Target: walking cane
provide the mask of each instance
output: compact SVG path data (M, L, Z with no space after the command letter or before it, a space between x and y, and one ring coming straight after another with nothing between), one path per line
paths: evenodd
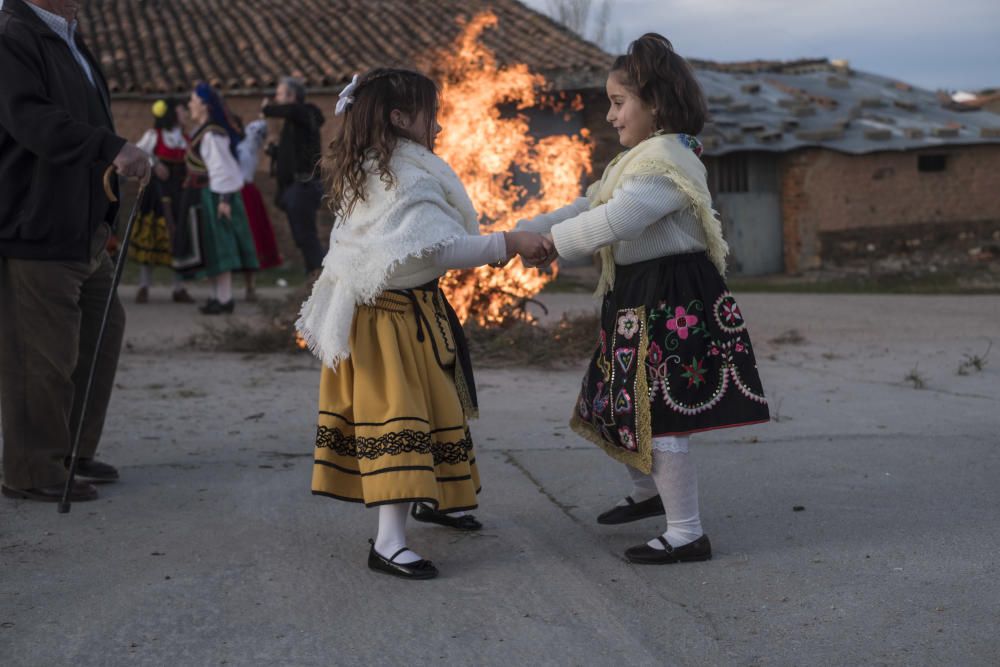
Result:
M106 302L84 391L79 417L76 425L68 475L62 498L58 505L58 513L64 514L70 511L70 495L78 462L81 435L99 355L106 329L110 312L123 271L132 229L148 182L148 180L141 183L120 243L116 260L112 284ZM112 203L119 201L111 186L110 179L114 168L110 165L104 173L103 183L106 196Z

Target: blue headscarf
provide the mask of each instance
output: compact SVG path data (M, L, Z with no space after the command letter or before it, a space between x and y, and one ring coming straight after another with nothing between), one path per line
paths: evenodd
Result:
M195 93L207 106L209 113L209 121L223 128L229 136L230 142L230 148L235 156L236 149L243 137L236 128L219 94L207 82L199 82L195 88Z

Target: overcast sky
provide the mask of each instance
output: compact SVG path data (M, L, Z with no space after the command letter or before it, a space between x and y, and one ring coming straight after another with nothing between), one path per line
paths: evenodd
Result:
M612 0L612 27L622 35L624 44L647 31L659 31L670 39L678 52L685 56L713 60L792 59L808 57L840 58L849 60L853 68L892 77L926 88L960 90L1000 87L1000 0L769 0ZM530 6L548 13L550 0L524 0Z

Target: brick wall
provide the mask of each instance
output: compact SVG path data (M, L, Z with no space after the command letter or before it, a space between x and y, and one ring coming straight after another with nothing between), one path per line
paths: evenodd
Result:
M784 228L786 272L792 273L821 267L827 256L821 241L823 233L932 223L941 225L1000 221L1000 146L969 146L917 151L877 153L857 156L819 149L809 149L786 154L781 161L782 187L782 215ZM947 156L946 169L939 172L918 171L918 155L942 154Z

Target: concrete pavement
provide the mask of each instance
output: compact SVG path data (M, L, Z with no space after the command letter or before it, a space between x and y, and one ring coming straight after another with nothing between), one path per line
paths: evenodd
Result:
M980 373L956 374L964 354L982 354L990 337L1000 345L1000 297L903 297L808 295L744 295L741 300L777 420L768 425L706 434L692 441L700 475L703 520L716 552L711 562L662 567L628 565L621 551L664 530L656 519L613 528L596 525L594 517L628 490L626 471L566 427L580 370L486 369L478 372L483 418L473 425L482 473L481 534L458 534L436 526L411 525L411 544L441 567L441 579L408 583L371 573L364 565L376 513L308 494L318 366L309 356L209 354L176 347L197 320L188 306L129 307L131 349L124 356L101 457L120 466L123 482L102 488L102 498L59 516L53 506L11 501L0 502L0 663L7 665L458 665L993 665L1000 662L1000 579L998 573L1000 486L1000 350ZM547 300L554 312L593 307L580 295L555 295Z

